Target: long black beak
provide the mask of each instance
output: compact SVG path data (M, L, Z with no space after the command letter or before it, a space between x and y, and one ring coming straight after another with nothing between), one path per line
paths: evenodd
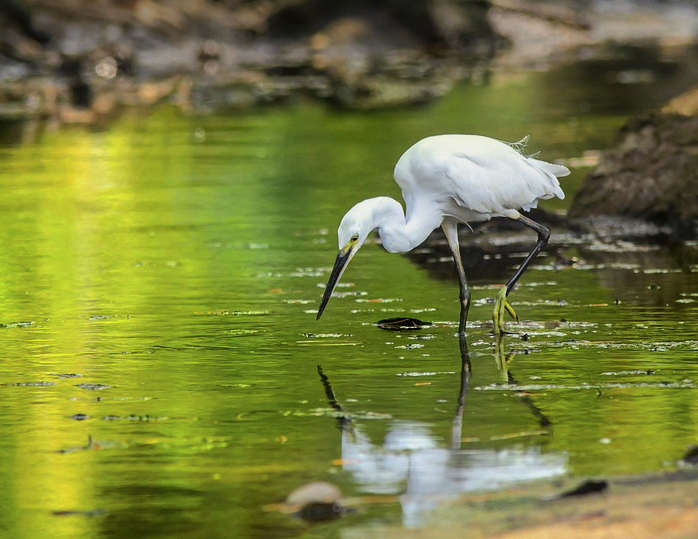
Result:
M350 248L345 253L339 252L335 261L334 266L325 289L318 311L316 319L319 320L347 264L351 258L352 249Z

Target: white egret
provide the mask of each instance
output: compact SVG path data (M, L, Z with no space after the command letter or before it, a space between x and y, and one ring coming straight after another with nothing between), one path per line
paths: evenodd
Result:
M319 319L344 271L371 231L376 228L385 249L392 253L408 252L421 244L433 230L441 226L453 255L459 279L461 307L459 333L464 335L471 296L459 250L458 224L486 221L494 217L506 217L520 222L534 230L538 236L538 241L496 297L493 317L495 334L503 333L504 311L519 320L507 297L518 280L549 239L549 230L517 211L535 208L539 200L565 196L557 179L570 173L565 166L545 162L522 154L527 137L518 143L510 144L483 136L454 134L427 137L411 146L399 159L394 170L394 179L401 188L406 207L406 214L397 200L383 196L367 199L353 206L342 219L338 229L339 251L317 313Z

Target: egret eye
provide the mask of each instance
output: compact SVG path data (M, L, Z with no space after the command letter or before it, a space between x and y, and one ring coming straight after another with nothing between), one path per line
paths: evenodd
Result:
M350 239L351 242L357 242L359 238L359 236L358 234L354 234Z

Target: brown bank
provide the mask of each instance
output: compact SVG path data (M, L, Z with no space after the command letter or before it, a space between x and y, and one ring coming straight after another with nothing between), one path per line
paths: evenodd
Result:
M698 469L683 459L678 470L656 474L616 478L612 480L590 480L578 482L528 484L524 487L489 493L469 494L441 507L427 517L419 528L376 524L346 528L344 532L347 538L380 539L454 539L466 537L474 539L695 539L698 528ZM324 483L312 483L301 487L289 495L288 501L264 507L268 511L280 511L311 523L344 517L349 519L366 511L372 505L399 502L395 496L371 496L344 498L335 486ZM342 509L318 513L319 495L326 506ZM300 505L301 496L312 492L314 496Z
M698 232L698 115L698 87L674 99L663 109L630 119L621 130L616 145L603 153L598 165L588 176L575 197L569 217L591 220L600 216L617 216L645 220L668 229L670 240L694 239Z

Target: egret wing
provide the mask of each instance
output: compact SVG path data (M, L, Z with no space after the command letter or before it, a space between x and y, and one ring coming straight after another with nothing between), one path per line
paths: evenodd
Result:
M536 206L539 199L548 199L556 196L562 199L564 195L556 176L570 173L565 167L526 157L508 145L488 139L486 144L481 144L467 151L459 150L450 153L450 157L441 160L444 164L443 173L448 180L456 203L461 207L483 213L496 215L509 210L523 208L527 210Z
M395 180L400 186L409 210L427 202L440 205L445 215L455 213L464 220L485 219L520 208L529 209L536 206L538 199L557 197L565 198L556 176L566 175L569 171L564 167L524 156L511 145L486 137L473 135L441 135L423 139L408 150L397 163L395 170Z

